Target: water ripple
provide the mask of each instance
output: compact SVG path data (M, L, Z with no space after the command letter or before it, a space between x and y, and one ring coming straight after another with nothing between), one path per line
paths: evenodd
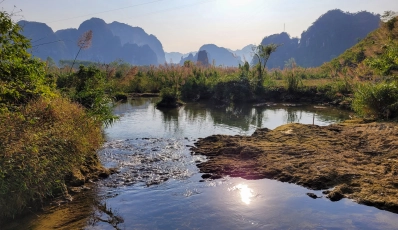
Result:
M139 139L117 140L105 143L99 153L100 158L103 164L107 167L117 168L119 172L108 179L101 182L104 186L111 187L129 186L134 184L141 183L147 186L156 185L164 182L170 179L183 180L188 178L198 171L194 164L205 160L205 158L198 156L192 156L189 152L187 146L189 141L184 139L182 140L157 138L141 138Z

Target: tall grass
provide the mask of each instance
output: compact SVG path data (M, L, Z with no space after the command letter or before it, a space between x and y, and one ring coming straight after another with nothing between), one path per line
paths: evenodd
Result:
M19 112L8 112L0 113L0 218L11 217L19 213L29 204L41 201L45 198L52 195L55 190L62 190L65 183L64 179L73 168L78 168L87 160L94 157L102 142L100 124L89 117L81 106L62 98L57 98L50 101L43 99L31 102L21 108Z
M353 101L352 106L355 112L362 116L368 117L379 118L391 118L397 116L398 108L398 89L397 82L385 83L387 82L383 82L375 84L369 83L365 83L358 86L355 92Z

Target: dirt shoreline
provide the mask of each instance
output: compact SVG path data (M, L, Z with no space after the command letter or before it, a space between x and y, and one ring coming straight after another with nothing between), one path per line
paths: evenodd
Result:
M394 123L373 123L361 124L357 122L349 121L343 123L323 126L296 124L289 124L281 126L273 130L265 129L259 129L251 136L237 136L215 135L199 140L191 150L196 154L201 154L207 156L209 160L197 165L202 173L210 173L212 178L218 178L226 175L248 179L258 179L267 178L297 184L315 190L328 189L325 193L330 200L335 201L345 198L352 199L359 203L374 206L378 208L398 213L398 125Z

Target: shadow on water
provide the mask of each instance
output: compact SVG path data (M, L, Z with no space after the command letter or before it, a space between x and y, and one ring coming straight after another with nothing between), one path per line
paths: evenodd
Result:
M27 229L41 230L56 229L64 230L77 229L84 229L90 226L96 226L99 222L103 222L114 227L114 229L121 229L117 226L124 222L123 218L116 213L112 209L107 206L105 198L98 195L98 190L95 185L92 185L92 189L84 191L73 196L73 200L67 203L59 204L60 200L56 199L48 206L47 206L41 211L29 214L11 223L5 224L4 226L0 226L2 230Z

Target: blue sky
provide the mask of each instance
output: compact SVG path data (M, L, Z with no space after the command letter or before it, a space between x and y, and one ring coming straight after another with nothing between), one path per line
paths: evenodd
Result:
M50 26L54 31L67 28L77 28L83 21L93 17L98 17L103 19L108 23L115 21L126 23L130 25L142 27L148 33L153 34L161 41L166 52L176 51L184 53L198 50L201 45L211 43L224 47L234 49L240 49L249 44L259 44L263 37L273 34L283 32L285 23L285 29L291 36L298 37L305 30L318 18L329 10L334 9L339 9L353 13L364 10L380 14L387 10L398 11L398 0L183 0L62 0L0 0L0 9L10 12L22 10L14 19L43 22Z

